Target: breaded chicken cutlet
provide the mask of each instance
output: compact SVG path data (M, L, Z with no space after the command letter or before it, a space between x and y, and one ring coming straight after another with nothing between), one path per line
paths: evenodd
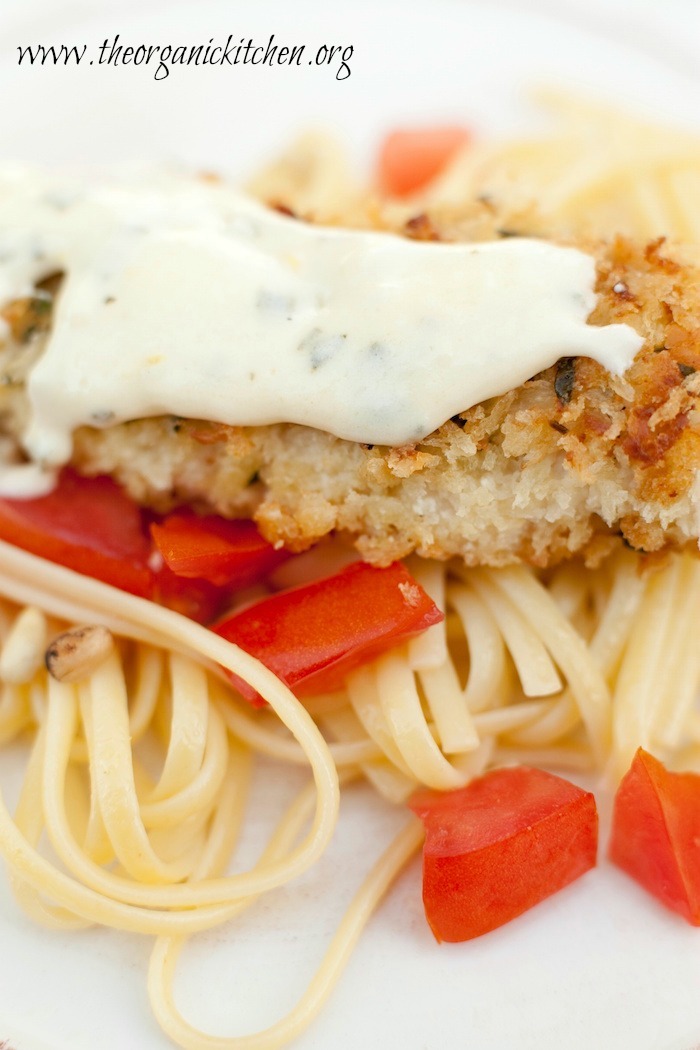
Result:
M697 544L700 527L700 412L700 271L678 261L663 240L639 245L620 238L611 244L583 248L597 257L597 304L590 323L625 322L644 338L644 345L624 379L615 379L589 358L565 358L512 391L456 415L418 444L392 448L359 444L296 424L238 427L168 416L128 422L105 429L81 428L74 435L73 464L82 474L112 474L138 502L163 510L185 502L229 516L253 516L268 540L300 552L333 531L350 537L365 560L382 565L413 552L435 559L461 558L468 564L503 565L520 561L544 567L576 554L595 564L620 542L647 553ZM34 298L13 303L3 311L14 338L4 354L3 430L14 441L25 422L27 407L22 381L30 362L41 352L42 333L50 324L50 281ZM442 234L426 216L417 216L403 232L412 237L438 239Z

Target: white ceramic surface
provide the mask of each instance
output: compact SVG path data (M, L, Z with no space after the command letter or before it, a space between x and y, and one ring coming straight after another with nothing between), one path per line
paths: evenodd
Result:
M466 120L483 130L505 133L536 119L525 101L526 84L554 83L637 109L689 123L700 121L700 88L685 64L655 58L647 48L622 41L619 0L610 10L615 16L596 33L565 3L567 22L507 5L436 0L429 4L361 3L336 8L319 1L175 4L139 3L46 5L8 1L0 10L0 151L7 157L73 167L104 168L119 163L175 162L242 175L305 125L325 125L341 135L358 164L366 164L384 129L404 120ZM295 1044L304 1050L398 1047L414 1050L471 1047L480 1050L692 1050L700 1046L700 934L664 911L604 862L596 871L504 929L467 945L438 947L421 917L419 866L411 866L374 917L323 1017ZM178 1000L189 1019L221 1034L241 1034L264 1026L291 1007L314 968L351 892L401 817L361 788L347 799L333 850L306 879L259 904L238 926L195 939L178 978ZM65 936L35 928L15 910L4 873L0 873L0 1034L17 1050L163 1050L170 1045L151 1018L144 988L149 940L101 931ZM26 69L16 66L16 44L86 43L92 48L118 32L126 43L194 43L231 34L307 44L353 44L350 78L337 82L328 69L178 69L160 83L147 68ZM264 802L247 833L244 859L250 856L291 782L266 768L259 777ZM0 755L0 781L11 799L16 794L20 755Z

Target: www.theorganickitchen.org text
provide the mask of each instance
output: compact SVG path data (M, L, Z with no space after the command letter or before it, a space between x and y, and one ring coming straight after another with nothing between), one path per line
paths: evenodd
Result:
M53 67L103 66L112 67L141 66L150 67L155 80L165 80L176 67L231 66L287 66L292 67L313 66L330 70L337 80L345 80L351 76L350 62L354 49L352 44L320 43L315 45L279 42L272 33L266 41L259 41L249 37L236 37L231 33L225 41L212 37L205 43L191 45L165 44L125 43L118 34L98 45L78 44L33 44L17 45L18 65Z

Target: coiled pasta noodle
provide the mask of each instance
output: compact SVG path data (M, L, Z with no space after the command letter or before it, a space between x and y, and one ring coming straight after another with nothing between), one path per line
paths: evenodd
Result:
M643 238L668 237L685 244L697 260L700 240L700 142L694 132L651 124L631 114L553 90L540 90L534 98L553 118L553 130L540 136L498 143L487 142L464 152L427 193L427 202L459 206L484 194L516 211L535 206L550 234L609 239L613 234L626 234Z
M0 588L23 601L30 590L35 604L28 609L2 603L4 685L0 694L0 741L30 733L34 739L14 820L0 801L0 843L19 903L37 922L68 930L96 922L157 937L149 972L149 990L156 1018L176 1044L196 1050L283 1046L312 1020L330 993L365 922L397 872L422 841L420 826L411 818L361 887L308 990L289 1015L257 1035L225 1039L198 1032L180 1015L172 994L175 966L188 936L229 920L314 862L333 831L339 781L363 776L392 802L403 802L419 783L445 789L460 785L495 762L520 761L574 770L598 768L617 776L640 741L670 759L700 738L692 701L700 674L691 628L700 600L700 567L690 555L673 555L661 566L644 568L631 552L622 552L597 571L561 567L544 579L528 568L468 570L461 566L417 566L422 582L443 603L447 616L417 644L411 643L350 674L345 691L315 701L315 719L256 662L182 617L0 544ZM295 765L311 765L315 780L291 804L257 863L247 872L227 876L244 816L255 752ZM101 622L127 636L88 678L76 685L54 681L42 666L42 649L68 607L81 622ZM261 713L249 710L211 668L214 660L253 679L272 707ZM44 833L56 858L55 864L37 850ZM298 843L315 812L313 829Z

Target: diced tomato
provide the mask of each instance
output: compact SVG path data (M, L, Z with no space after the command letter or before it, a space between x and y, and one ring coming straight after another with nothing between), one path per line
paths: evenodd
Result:
M424 129L396 130L387 136L380 150L378 173L379 185L384 193L396 196L406 196L424 187L443 171L456 154L470 140L470 133L465 127L447 126Z
M216 585L225 585L241 589L259 581L290 556L288 552L276 549L262 537L254 522L247 520L228 520L216 515L199 516L188 510L178 510L151 525L152 537L166 564L176 576L202 579Z
M145 512L109 477L84 478L69 468L60 472L56 488L46 495L32 500L0 499L0 538L36 555L141 597L159 602L200 622L211 622L220 612L230 591L215 586L206 580L185 580L173 574L167 566L158 568L154 565L152 541L149 537Z
M164 564L160 569L154 570L151 599L202 624L211 624L230 604L230 592L228 588L218 587L206 580L188 579L176 575Z
M409 801L410 808L423 820L427 832L423 855L423 899L427 920L437 940L456 942L474 938L503 925L582 875L596 864L598 820L594 796L563 779L541 770L523 766L494 770L451 792L419 791Z
M0 538L34 554L143 597L151 597L152 574L148 564L151 547L138 506L108 477L84 478L68 468L60 473L56 489L44 496L28 500L0 499Z
M639 748L616 793L609 850L610 859L670 909L679 913L691 924L700 926L700 775L692 773L673 773L649 753Z
M259 659L299 695L311 695L339 688L349 671L380 653L443 619L443 614L400 562L381 569L357 561L331 577L281 592L223 620L213 630ZM243 681L233 679L243 696L256 706L263 704L262 698Z

